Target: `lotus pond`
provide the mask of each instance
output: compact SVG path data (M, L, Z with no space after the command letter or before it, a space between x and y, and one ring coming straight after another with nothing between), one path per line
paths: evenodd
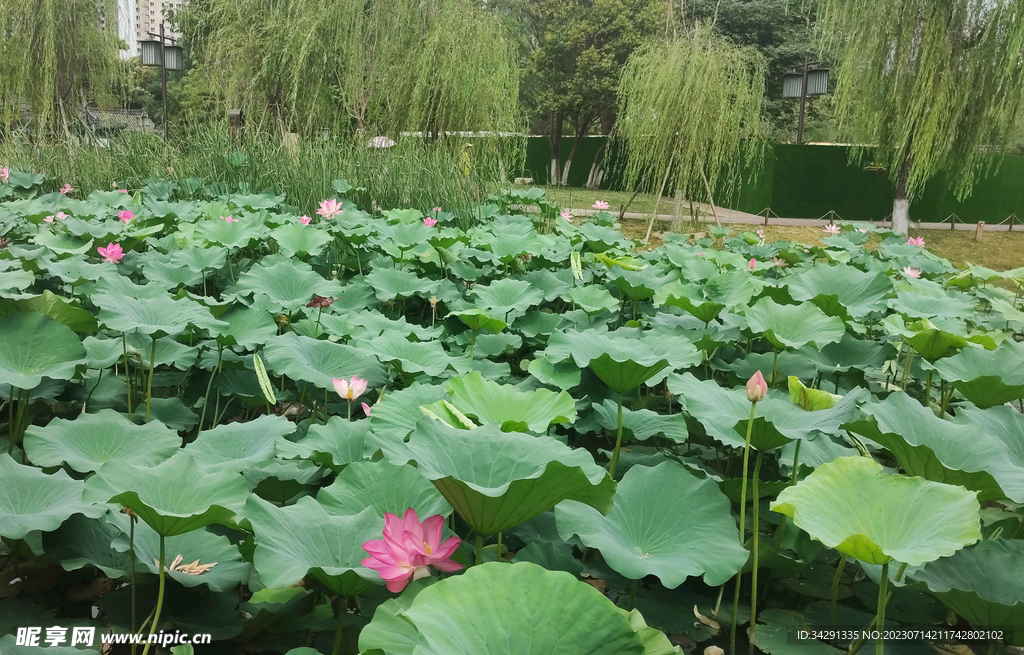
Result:
M868 226L844 225L812 247L717 228L695 244L680 236L651 251L636 251L608 213L567 221L539 190L498 194L469 217L410 209L367 213L343 179L315 217L299 216L284 197L153 180L142 191L42 192L46 177L11 171L0 197L0 416L0 653L38 652L15 642L19 626L94 626L98 633L210 632L217 652L417 654L643 654L760 651L767 653L934 652L924 639L796 638L797 630L930 628L996 631L970 643L974 649L1024 645L1024 349L1020 291L1024 270L956 269L921 246Z

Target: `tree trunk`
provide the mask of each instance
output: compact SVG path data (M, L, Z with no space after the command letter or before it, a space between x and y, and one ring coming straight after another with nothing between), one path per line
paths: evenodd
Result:
M582 139L586 134L593 119L593 115L591 114L586 116L583 120L578 123L573 145L568 156L565 161L561 177L561 184L567 186L569 173L572 162L577 152Z
M602 164L607 145L607 138L595 154L594 160L591 167L587 182L585 186L589 189L595 189L599 188L603 174Z
M909 215L909 201L907 189L907 184L912 163L912 156L906 156L901 167L897 180L894 196L892 219L892 231L897 234L903 236L907 236L910 222Z
M562 112L551 114L548 129L548 136L551 159L551 164L548 184L558 185L561 179L560 158L560 153L564 116Z

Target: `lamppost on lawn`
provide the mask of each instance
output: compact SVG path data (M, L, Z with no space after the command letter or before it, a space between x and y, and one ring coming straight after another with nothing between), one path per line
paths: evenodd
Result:
M165 25L161 21L159 34L147 33L152 39L140 42L141 50L141 63L145 66L159 66L161 70L161 84L163 107L164 136L166 141L168 137L166 70L181 70L183 61L183 51L181 47L175 44L175 39L171 37L165 37Z
M802 73L794 73L786 74L783 79L783 98L800 98L800 106L798 123L797 144L802 144L806 102L807 95L822 95L828 93L829 69L817 67L811 68L810 53L805 50L805 59Z

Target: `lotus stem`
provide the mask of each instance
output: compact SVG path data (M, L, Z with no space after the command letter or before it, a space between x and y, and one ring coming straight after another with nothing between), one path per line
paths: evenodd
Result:
M320 306L318 312L318 317L315 325L314 334L314 339L318 338L321 319L323 308L323 306Z
M924 401L925 407L930 407L930 394L933 371L929 370L926 375L925 390L925 394Z
M218 358L217 363L209 378L198 428L197 434L202 431L206 412L208 405L208 401L214 378L219 371L221 366L223 349L222 344L218 343Z
M749 452L753 421L755 417L756 402L752 402L745 441L742 474L740 506L740 520L739 525L740 545L745 547L745 511L747 480L747 473L749 462ZM739 600L741 588L742 569L737 573L733 604L733 613L730 634L730 655L735 655L736 630L738 621L737 616L739 608Z
M717 620L719 611L724 594L725 583L719 586L719 592L717 600L712 613L712 618Z
M878 606L876 620L876 628L879 632L879 637L875 642L876 650L876 655L884 655L884 640L881 635L884 635L884 617L887 600L886 595L886 588L888 583L889 563L885 562L882 566L880 582L879 587Z
M15 429L14 414L14 404L15 388L12 384L9 388L8 411L9 409L8 436L9 443L8 446L8 454L13 455Z
M344 596L339 596L338 600L337 615L337 626L335 632L334 647L333 645L332 655L339 655L341 651L343 639L343 620L345 615L345 611L347 598Z
M630 610L636 609L636 596L637 586L640 579L633 579L631 587L631 591Z
M137 626L136 607L135 563L134 539L135 527L135 521L133 516L129 514L130 528L129 557L130 574L131 596L131 612L132 634L136 633ZM133 641L131 651L134 655L137 646Z
M838 590L842 574L844 570L847 560L847 555L843 553L834 576L831 589L830 606L831 625L835 628L837 621L837 610Z
M476 536L475 549L475 564L479 565L483 563L483 535L478 532Z
M351 421L352 406L352 402L350 399L347 404L348 406L348 420Z
M129 370L130 369L127 355L126 338L125 334L122 332L122 341L125 370L125 378L127 389L128 414L131 416L133 412L132 405L132 388Z
M755 464L752 483L753 489L752 544L751 612L750 619L749 644L748 655L754 655L754 639L756 627L756 617L759 543L759 477L760 469L763 458L763 451L758 448Z
M610 476L614 479L615 472L620 452L622 437L623 420L622 415L622 404L621 393L617 393L618 419L618 424L616 442L611 462L610 461L609 472Z
M770 386L774 387L776 383L777 364L778 354L779 356L778 350L773 348L774 352L772 373Z
M502 532L499 531L497 534L497 548L498 562L502 561Z
M18 389L17 399L18 403L17 411L14 415L13 423L9 428L9 439L8 454L13 455L14 444L19 435L24 431L23 422L25 406L29 403L30 391ZM11 385L11 403L13 403L15 388Z
M156 338L155 333L152 335L151 358L151 364L147 388L147 396L145 422L148 423L150 419L150 408L152 396L152 384L155 367Z
M157 605L155 609L148 639L142 655L147 655L152 644L152 636L155 635L161 612L165 593L165 572L164 568L165 554L165 537L161 533L160 538L159 577L159 584Z

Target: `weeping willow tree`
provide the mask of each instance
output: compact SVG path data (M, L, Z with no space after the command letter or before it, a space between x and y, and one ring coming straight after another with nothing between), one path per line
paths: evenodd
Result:
M625 150L624 180L630 188L656 190L659 198L668 184L684 197L705 197L714 209L715 189L731 192L739 179L743 159L756 163L760 150L754 142L761 129L761 109L765 86L765 61L754 48L738 46L713 34L709 27L697 24L692 30L674 39L652 43L635 51L626 63L620 82L620 103L617 136Z
M208 0L209 20L203 24L213 27L194 54L202 70L214 77L228 104L243 107L257 121L273 120L286 130L310 133L326 127L395 136L405 130L441 137L446 131L515 129L519 124L518 83L514 49L497 22L468 0Z
M120 63L118 53L122 44L117 35L117 0L0 0L0 126L27 120L37 132L68 131L71 123L77 120L82 105L89 103L108 105L118 102L113 92L128 69Z
M1024 96L1024 5L1018 0L819 0L818 20L826 45L838 54L841 62L836 95L838 114L855 143L865 145L852 153L855 158L869 153L886 166L894 183L893 230L905 235L909 226L909 202L940 169L945 171L960 199L970 193L974 183L998 162L992 153L1006 143L1017 119Z

